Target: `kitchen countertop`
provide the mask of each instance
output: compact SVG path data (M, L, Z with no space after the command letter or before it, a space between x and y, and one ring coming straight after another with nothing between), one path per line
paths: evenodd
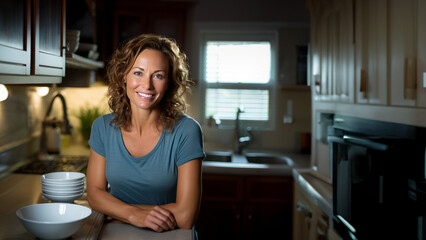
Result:
M297 184L306 194L312 201L316 205L324 212L331 217L333 216L332 207L333 207L332 203L333 193L332 184L324 179L317 173L313 170L309 168L301 169L294 168L292 171L295 184Z
M10 174L0 180L0 239L36 239L33 235L26 231L17 217L15 211L24 206L39 203L49 202L41 197L41 184L40 175L36 174ZM175 239L190 240L194 239L192 230L179 229L160 233L155 232L151 230L134 227L128 224L116 223L104 223L104 219L103 214L93 211L80 230L72 236L72 239L86 240L105 239L137 239L148 240ZM80 199L75 200L75 203L89 207L84 194Z

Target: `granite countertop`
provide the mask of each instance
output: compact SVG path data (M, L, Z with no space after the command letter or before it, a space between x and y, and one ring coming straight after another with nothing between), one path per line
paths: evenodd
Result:
M39 174L10 174L0 180L0 239L36 239L33 235L26 231L17 217L15 212L21 207L32 204L49 202L41 197L41 182ZM155 232L151 230L134 227L128 224L116 223L104 223L104 215L93 210L92 213L85 222L82 228L71 237L73 239L85 240L106 239L128 239L157 240L167 239L190 240L194 239L192 230L179 229L160 233ZM85 194L80 199L75 200L75 204L85 205L89 208Z

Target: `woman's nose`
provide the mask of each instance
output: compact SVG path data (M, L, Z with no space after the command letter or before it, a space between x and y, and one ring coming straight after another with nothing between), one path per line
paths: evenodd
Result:
M151 89L153 85L152 86L152 81L151 77L148 76L150 75L145 75L142 79L142 86L146 89Z

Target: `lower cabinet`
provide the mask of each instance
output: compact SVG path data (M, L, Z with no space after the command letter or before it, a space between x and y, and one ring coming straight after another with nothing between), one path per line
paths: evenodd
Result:
M316 205L312 202L310 198L295 184L294 188L293 211L293 240L341 240L340 236L335 232L332 226L332 219Z
M218 239L274 239L278 237L281 239L291 239L292 223L292 199L293 183L292 176L285 177L281 176L243 176L203 174L203 192L200 213L196 226L198 236L200 240Z

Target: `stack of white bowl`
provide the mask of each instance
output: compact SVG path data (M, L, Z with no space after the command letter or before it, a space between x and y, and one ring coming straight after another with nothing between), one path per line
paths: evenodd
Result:
M67 52L71 53L75 53L78 49L79 47L80 35L80 31L78 30L68 30L67 29L66 34Z
M85 185L85 174L78 172L51 172L41 176L42 194L43 197L54 202L73 203L77 199L81 197L84 193Z

